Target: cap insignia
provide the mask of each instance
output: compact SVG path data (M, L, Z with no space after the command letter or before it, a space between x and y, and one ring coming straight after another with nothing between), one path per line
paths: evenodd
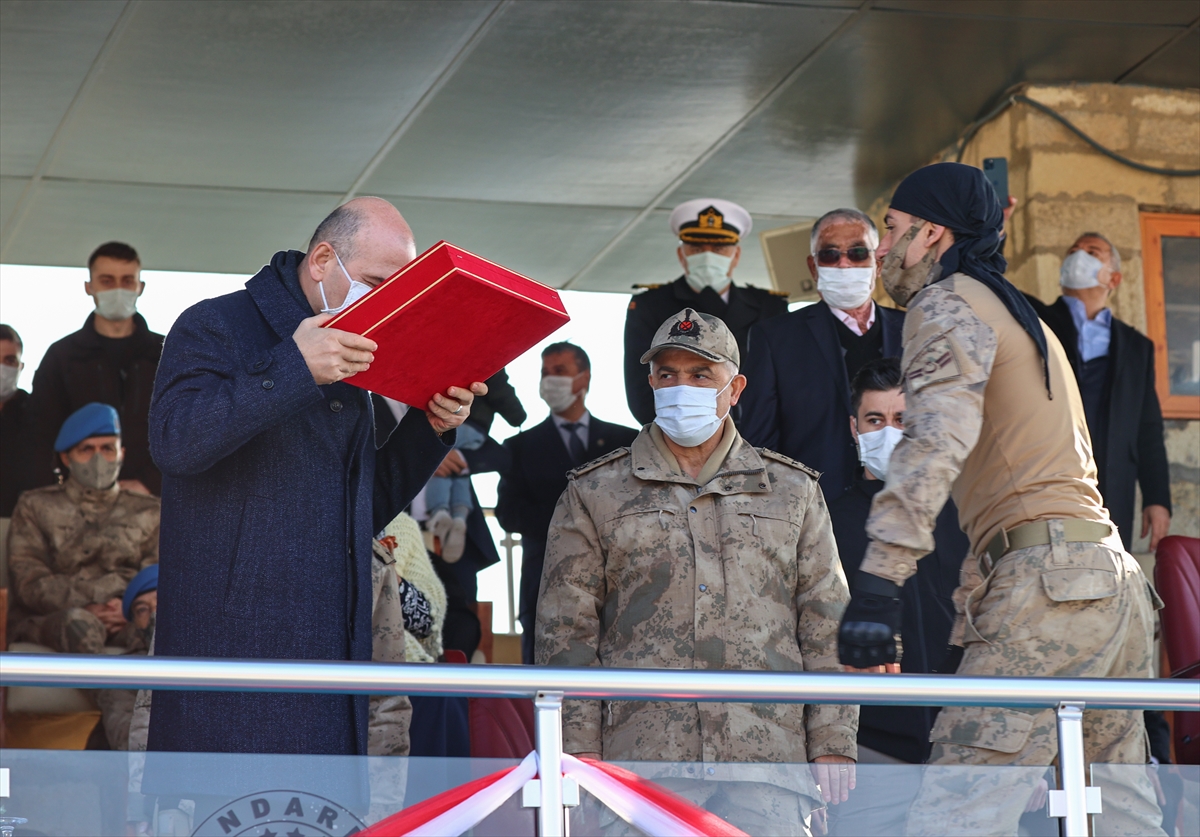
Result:
M691 337L698 338L700 333L700 329L699 325L696 321L689 319L685 319L673 324L670 333L670 337Z
M723 215L714 207L709 207L698 215L698 226L702 229L709 229L720 230L724 227L723 220Z

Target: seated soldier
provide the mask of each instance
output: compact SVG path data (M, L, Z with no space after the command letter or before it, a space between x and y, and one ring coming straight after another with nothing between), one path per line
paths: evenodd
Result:
M11 640L37 643L67 653L102 653L106 645L130 648L138 638L138 628L124 616L122 597L130 581L142 569L158 562L160 499L122 489L117 482L123 458L117 410L105 404L91 403L79 409L64 422L54 445L67 476L59 484L24 492L14 509L9 536L9 573L14 599L9 622Z
M158 565L154 564L140 571L129 583L122 598L122 615L134 631L125 647L128 654L148 655L152 642L157 603ZM138 689L102 689L95 692L95 700L102 713L101 722L93 733L87 749L130 750L131 726L135 711Z

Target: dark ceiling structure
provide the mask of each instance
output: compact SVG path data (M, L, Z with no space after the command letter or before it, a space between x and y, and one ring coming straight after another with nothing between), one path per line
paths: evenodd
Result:
M372 193L392 200L410 220L422 248L444 238L557 287L627 292L632 282L666 282L678 274L666 215L677 202L707 195L738 201L753 213L756 232L803 221L839 205L867 206L908 171L927 161L1019 82L1099 82L1200 88L1200 3L1195 0L808 0L755 2L663 0L172 0L0 0L0 262L24 264L80 265L95 245L110 238L133 242L151 269L252 273L280 248L301 248L320 218L349 196ZM739 280L769 285L756 234L746 244Z

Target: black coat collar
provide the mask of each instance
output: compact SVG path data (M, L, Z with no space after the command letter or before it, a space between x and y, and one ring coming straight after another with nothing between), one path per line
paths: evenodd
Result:
M732 311L737 307L744 307L757 312L761 307L760 301L740 287L731 281L728 302L720 299L720 295L714 291L710 292L717 297L718 302ZM681 307L697 307L704 293L698 293L687 283L686 276L679 276L670 286L676 299L681 303Z
M301 320L314 315L300 287L298 268L306 254L294 250L277 252L269 264L247 282L246 288L258 308L271 327L281 339L289 337L294 333Z
M103 340L108 339L101 336L95 328L96 313L93 311L87 318L82 329L76 333L74 342L77 347L90 351L98 351L103 350L104 346ZM143 316L135 312L133 316L134 332L130 337L138 348L151 347L157 352L161 350L162 336L151 332Z

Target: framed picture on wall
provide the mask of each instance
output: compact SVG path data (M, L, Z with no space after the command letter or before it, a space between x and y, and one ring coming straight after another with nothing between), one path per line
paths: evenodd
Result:
M1200 419L1200 215L1156 213L1145 212L1140 215L1148 334L1155 345L1156 386L1164 417L1170 419Z

